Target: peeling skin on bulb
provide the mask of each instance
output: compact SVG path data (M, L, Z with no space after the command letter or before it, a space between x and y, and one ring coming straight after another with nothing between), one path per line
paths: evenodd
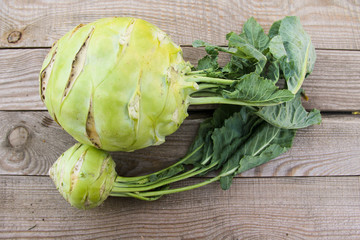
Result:
M129 103L128 106L128 111L130 118L135 119L133 120L138 120L139 118L139 114L140 98L140 94L138 93L136 93L133 98Z
M135 93L132 97L128 104L128 114L130 118L133 122L135 135L137 138L139 129L140 114L141 94L142 74L144 73L141 71L140 70L139 75L137 80L137 84L136 88Z
M168 69L167 74L167 78L169 86L170 85L174 83L172 82L176 82L177 78L178 72L176 71L174 66L170 66Z
M127 28L126 29L125 34L121 35L119 39L119 43L124 46L127 46L129 43L132 31L133 31L134 25L136 21L135 19L132 19L129 24Z
M179 113L178 109L176 109L172 116L172 121L177 124L179 124Z
M73 187L76 183L78 179L79 173L80 171L86 155L87 151L85 151L80 157L77 161L72 170L70 176L71 176L70 187L70 192L72 192Z
M43 70L40 74L40 84L41 84L40 88L40 92L41 98L44 103L45 99L45 94L48 82L52 71L55 60L56 55L57 51L57 49L56 47L52 55L51 59L49 63Z
M88 35L88 36L79 50L76 54L74 59L72 63L72 66L69 78L63 93L62 103L64 101L67 95L68 95L77 79L82 71L85 65L86 60L86 56L87 50L91 36L94 31L94 27L93 27Z
M100 172L97 179L95 180L98 180L102 175L106 169L106 168L109 164L110 159L111 161L111 157L109 154L108 157L103 161ZM103 198L104 193L106 189L105 189L107 184L106 183L105 181L101 186L100 191L100 198Z
M69 36L69 39L73 36L75 32L77 32L80 28L84 26L84 24L80 24L74 28Z
M87 192L84 197L83 202L83 204L85 209L92 205L92 204L89 198L89 192Z
M101 143L100 138L97 132L95 123L94 114L94 110L92 102L92 99L90 99L90 101L88 115L86 123L86 132L90 142L96 147L99 148L101 147Z
M166 33L162 31L156 31L154 34L157 39L159 43L159 47L160 46L165 43L168 43L169 42L168 37Z

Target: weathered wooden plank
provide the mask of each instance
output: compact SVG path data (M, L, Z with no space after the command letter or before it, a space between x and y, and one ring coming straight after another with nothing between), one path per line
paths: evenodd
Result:
M57 2L34 0L30 1L10 0L0 1L0 47L48 47L65 33L80 23L88 23L102 17L129 16L145 19L156 25L165 31L179 44L190 44L197 38L216 44L225 44L225 35L231 31L239 31L242 25L249 17L254 16L267 31L273 22L282 18L287 15L296 15L300 17L306 31L311 35L316 47L321 48L344 49L360 49L360 41L358 37L360 33L360 9L358 1L328 1L324 0L288 1L273 1L265 3L256 1L247 2L241 1L211 0L205 1L172 1L171 5L167 0L155 1L135 1L129 0L119 2L112 0L98 2L81 0L76 2L69 0Z
M42 62L49 50L47 49L19 49L15 50L0 50L0 105L2 110L21 110L44 109L45 107L40 98L39 89L39 73L41 69Z
M287 153L264 165L246 172L242 176L320 176L343 175L360 175L359 157L360 153L360 116L342 115L324 115L322 125L300 130L295 138L293 148ZM56 124L50 118L47 112L0 112L0 174L35 175L46 175L51 164L67 149L76 142ZM118 163L117 171L122 175L137 175L161 169L176 161L186 154L188 148L195 136L199 124L203 118L195 114L185 121L179 130L168 138L165 144L129 153L114 153L113 157Z
M299 130L294 141L293 147L286 153L276 159L256 168L243 173L242 176L313 176L360 175L359 157L360 151L360 140L359 136L360 132L356 129L360 126L360 116L343 115L323 115L323 120L321 126L315 126L305 129Z
M47 174L50 167L55 160L67 149L73 145L76 141L51 119L47 112L0 112L0 150L0 174L39 175ZM170 137L166 143L158 147L153 147L138 151L134 153L114 153L113 156L118 161L118 173L138 174L155 169L160 169L171 164L174 161L184 155L192 140L195 135L197 124L202 120L188 120L180 130L178 134Z
M237 178L229 190L224 191L215 183L193 190L166 196L154 202L144 202L139 200L115 198L108 198L101 207L88 211L83 211L70 207L57 191L49 178L45 177L1 176L0 182L0 238L11 239L15 238L100 239L257 239L358 239L360 232L360 185L358 176L346 177L271 178ZM201 178L175 184L179 187L200 182Z
M317 50L317 60L314 72L304 83L304 87L310 99L305 105L308 109L313 108L317 108L323 111L352 111L359 110L360 94L360 55L360 51ZM38 75L44 58L49 49L4 49L0 51L0 110L45 110L45 107L41 101L38 90ZM184 47L184 58L194 64L206 53L202 50L189 47ZM219 63L224 63L229 56L222 55ZM196 108L204 108L204 106L199 106Z

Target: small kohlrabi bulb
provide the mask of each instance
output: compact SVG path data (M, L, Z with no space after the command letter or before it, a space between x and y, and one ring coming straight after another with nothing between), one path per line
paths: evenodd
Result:
M49 170L49 174L61 194L71 205L80 209L89 209L100 205L109 195L117 175L115 169L115 163L110 155L105 151L83 144L77 143L61 155Z

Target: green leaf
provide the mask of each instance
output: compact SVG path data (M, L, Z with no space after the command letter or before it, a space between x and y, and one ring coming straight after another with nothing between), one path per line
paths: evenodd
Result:
M258 156L265 149L269 146L273 144L277 144L287 149L291 147L293 139L295 135L295 130L281 129L274 126L266 122L263 122L262 126L259 126L246 143L242 146L241 151L243 155L254 156Z
M212 134L213 146L213 161L218 162L218 167L221 167L222 163L232 155L236 152L236 151L245 141L250 135L253 129L261 120L257 116L250 114L250 110L243 107L237 112L236 112L224 121L223 127L214 129Z
M211 118L204 120L200 125L198 130L197 135L192 144L188 150L187 156L192 155L186 160L185 164L194 164L198 162L203 158L205 145L210 141L206 140L209 138L208 134L212 132L214 128L214 126Z
M282 37L279 35L278 35L273 38L272 38L270 43L269 45L270 53L276 58L274 59L279 59L285 57L287 57L287 54L284 46L283 43Z
M266 77L271 80L275 83L277 83L280 77L280 62L278 61L272 61L268 66L267 70Z
M277 20L279 21L275 21L272 25L269 31L269 34L268 35L271 40L274 36L278 35L279 31L279 30L281 23L282 20Z
M226 190L230 187L233 177L238 174L267 162L285 152L291 148L293 139L295 135L295 130L281 129L264 122L256 128L256 130L238 150L224 165L221 171L220 175L222 174L226 176L221 177L220 182L222 189ZM231 174L227 174L227 172L232 172L233 169L237 169Z
M232 56L229 62L222 68L222 72L225 77L229 79L237 79L241 77L247 73L246 65L242 59L238 57L234 56Z
M219 128L223 126L225 121L235 113L239 111L241 108L241 107L233 105L222 105L214 111L212 119L212 123L214 127L215 128Z
M262 52L257 49L250 43L249 43L244 39L240 36L235 33L228 33L227 37L229 41L229 49L218 49L221 51L225 51L242 60L244 67L245 67L249 68L248 72L254 72L260 74L263 70L267 61L267 59L263 54Z
M249 43L261 52L265 50L267 47L270 39L269 38L264 32L263 28L261 27L253 17L252 17L247 20L243 27L243 31L244 35Z
M290 91L286 90L281 90L277 87L273 81L264 78L255 73L251 73L242 77L239 81L235 81L231 89L223 90L222 94L224 98L232 99L236 99L242 101L248 105L257 106L273 105L288 101L294 98L294 95Z
M198 164L208 157L213 153L213 145L212 134L215 128L221 128L226 120L235 113L240 110L240 106L228 105L222 105L214 111L213 117L205 120L200 124L196 137L189 149L187 155L193 154L184 164ZM196 150L201 147L201 150Z
M315 50L312 44L309 36L304 30L298 17L285 17L284 19L273 24L269 34L271 38L269 45L270 51L276 59L282 58L281 64L281 68L287 84L287 88L294 94L299 90L306 76L313 71L316 57Z
M304 128L314 124L321 124L321 116L320 111L315 109L309 112L306 111L302 105L301 101L300 90L293 100L274 106L263 107L258 111L254 113L271 124L278 127L282 128L291 129L295 129Z
M192 44L194 48L195 47L196 48L201 47L205 47L206 45L210 45L205 42L201 40L194 40Z
M237 69L247 69L246 72L251 72L255 71L256 73L260 74L263 70L267 61L267 59L263 53L254 46L248 40L243 38L239 35L232 32L226 35L229 42L229 46L228 48L216 46L210 44L203 41L197 40L193 42L193 47L204 47L208 54L213 57L219 51L231 54L232 56L231 63L236 64ZM258 41L264 41L262 35L255 31L250 31L247 26L247 32L250 37L258 37L261 39ZM261 48L265 47L263 42L254 42L257 47ZM250 34L258 35L260 36L253 36ZM254 39L249 39L252 41L257 41ZM247 37L245 33L241 34ZM227 69L230 69L229 65Z
M207 55L198 61L198 65L197 70L211 69L215 70L218 69L218 65L217 58L218 60L217 56L215 57L208 55Z

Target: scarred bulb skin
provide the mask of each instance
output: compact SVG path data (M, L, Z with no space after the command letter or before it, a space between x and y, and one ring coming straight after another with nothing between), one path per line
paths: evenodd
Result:
M115 163L110 155L105 151L83 144L77 143L62 154L49 170L49 174L62 196L73 206L80 209L90 209L98 206L108 197L110 193L117 175L115 169Z
M109 151L131 151L163 143L166 136L175 132L187 116L188 100L189 94L197 89L197 83L184 81L184 75L191 70L191 65L183 60L181 48L171 41L169 37L160 29L144 20L132 18L104 18L89 24L77 26L56 42L45 59L40 74L40 95L50 114L63 128L79 142Z

